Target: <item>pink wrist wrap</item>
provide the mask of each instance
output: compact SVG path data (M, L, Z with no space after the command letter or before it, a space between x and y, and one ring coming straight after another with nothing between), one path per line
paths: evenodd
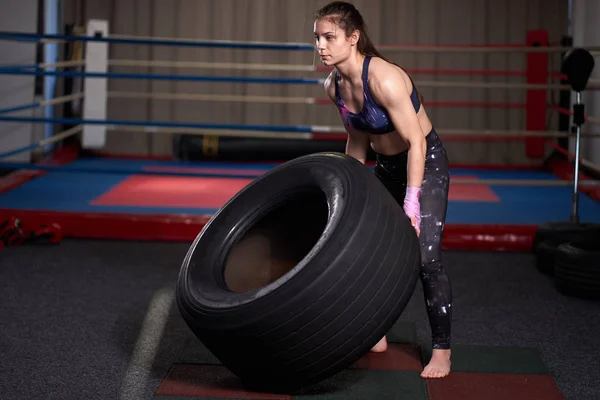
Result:
M404 211L408 217L415 217L417 226L416 224L415 229L420 227L421 218L419 198L420 196L420 188L411 187L407 187L404 203L403 207Z

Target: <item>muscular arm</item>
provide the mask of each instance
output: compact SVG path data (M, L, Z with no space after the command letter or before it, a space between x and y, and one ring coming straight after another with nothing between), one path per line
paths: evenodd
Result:
M416 188L420 188L423 180L426 154L426 142L423 131L411 101L409 88L400 73L392 66L386 66L380 71L379 78L375 79L371 89L374 96L379 104L386 108L397 131L409 145L408 158L408 186Z

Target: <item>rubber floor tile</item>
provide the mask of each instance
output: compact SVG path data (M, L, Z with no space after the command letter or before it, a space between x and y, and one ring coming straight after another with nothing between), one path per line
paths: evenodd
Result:
M184 343L173 364L222 364L206 347L199 339L187 339Z
M155 394L161 396L197 397L204 400L213 398L224 399L278 400L291 400L290 396L278 394L259 393L245 390L241 385L237 377L223 366L217 365L189 364L174 364L163 381L162 381Z
M159 396L157 395L153 397L153 400L224 400L228 398L218 397L207 397L185 396ZM248 398L238 398L236 399L243 400L263 400L262 398L252 397ZM267 399L263 399L265 400L269 400L268 397Z
M349 369L342 372L316 385L293 394L292 399L297 400L429 400L425 380L420 377L418 372L408 371L384 371Z
M370 352L365 355L351 367L358 369L383 370L394 370L417 371L421 371L423 367L421 360L421 353L419 345L389 343L387 351L383 353L376 353Z
M506 347L494 346L476 346L454 345L452 348L452 371L459 372L477 372L519 374L517 373L530 374L548 374L549 372L541 357L541 355L537 349L531 348ZM431 356L431 347L422 346L422 351L423 363L427 364Z
M442 379L428 379L426 384L429 394L430 400L557 400L563 400L564 398L551 375L515 374L506 374L459 372L453 372L448 376Z
M387 335L387 339L388 343L395 343L414 344L418 344L417 337L417 333L415 324L411 322L403 321L397 321L394 325L390 330Z
M112 187L89 203L96 206L122 206L155 207L190 208L198 207L205 208L220 208L234 195L249 183L252 179L245 179L231 178L227 179L202 177L131 175L117 185Z

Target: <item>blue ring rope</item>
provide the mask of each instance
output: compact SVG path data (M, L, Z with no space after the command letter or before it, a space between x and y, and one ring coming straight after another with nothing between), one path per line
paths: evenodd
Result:
M30 104L25 105L8 107L6 108L0 109L0 114L10 113L18 111L36 108L40 106L42 104L39 102L35 102Z
M169 127L199 129L217 129L238 130L242 131L247 130L253 130L278 132L294 132L313 133L313 127L308 125L304 126L300 125L296 126L292 125L256 125L234 124L195 123L156 121L109 120L91 119L62 118L26 117L0 116L0 121L25 123L29 122L38 123L52 123L78 125L101 125L159 127Z
M73 77L103 78L120 79L144 79L157 80L180 81L229 82L281 84L316 84L320 85L323 82L319 79L299 78L295 79L281 78L234 77L230 76L225 77L213 76L181 75L155 74L110 73L102 73L70 71L46 71L38 70L10 69L0 69L0 75L41 75L50 76Z
M112 43L129 44L175 46L192 47L225 48L239 48L252 49L275 50L293 50L314 51L315 47L311 44L293 43L249 43L229 41L218 42L214 41L190 40L185 41L173 39L148 39L120 38L85 36L60 35L52 34L38 34L23 32L0 31L0 39L8 40L23 41L57 40Z
M254 179L260 175L251 173L241 174L230 174L208 173L203 173L195 171L150 171L141 169L111 168L100 169L96 168L71 165L56 166L56 165L31 164L25 163L4 163L0 162L0 168L15 170L40 170L52 172L79 173L123 174L153 175L166 176L182 176L201 177L224 178L231 178ZM189 166L189 168L197 168L197 166Z
M37 68L40 66L37 64L29 64L27 65L0 65L0 71L5 70L10 70L19 69L17 70L24 69Z
M9 151L2 153L0 153L0 159L14 155L27 151L32 150L34 150L42 146L38 143L35 144L29 145ZM1 162L0 163L0 167L3 167L5 164ZM16 169L18 168L13 168Z

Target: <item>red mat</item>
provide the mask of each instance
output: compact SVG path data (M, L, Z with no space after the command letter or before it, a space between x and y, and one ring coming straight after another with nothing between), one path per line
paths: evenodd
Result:
M219 208L239 191L252 181L253 179L229 178L188 177L132 175L105 193L94 200L89 204L101 206L128 206L151 207L204 208ZM496 202L501 200L487 185L467 184L450 185L449 196L449 201ZM476 180L476 177L466 176L460 178Z
M381 353L370 352L363 356L359 361L354 364L352 368L358 369L377 370L418 371L420 372L423 368L421 357L421 351L419 345L413 344L399 344L389 343L387 352Z
M509 374L466 372L453 372L443 379L428 379L426 383L429 394L431 400L520 400L564 400L552 376L539 374Z
M129 206L147 207L218 208L253 180L250 179L228 178L170 177L139 175L133 175L111 189L91 202L92 205Z
M174 364L168 374L158 388L155 394L159 396L186 397L213 399L236 399L259 400L292 400L291 396L283 394L284 395L246 391L237 379L225 366L215 365L191 364Z
M499 202L500 199L494 191L486 185L480 184L452 184L451 182L449 190L449 201L461 201L484 202ZM467 180L471 180L475 181L479 179L477 176L460 176L456 179Z

